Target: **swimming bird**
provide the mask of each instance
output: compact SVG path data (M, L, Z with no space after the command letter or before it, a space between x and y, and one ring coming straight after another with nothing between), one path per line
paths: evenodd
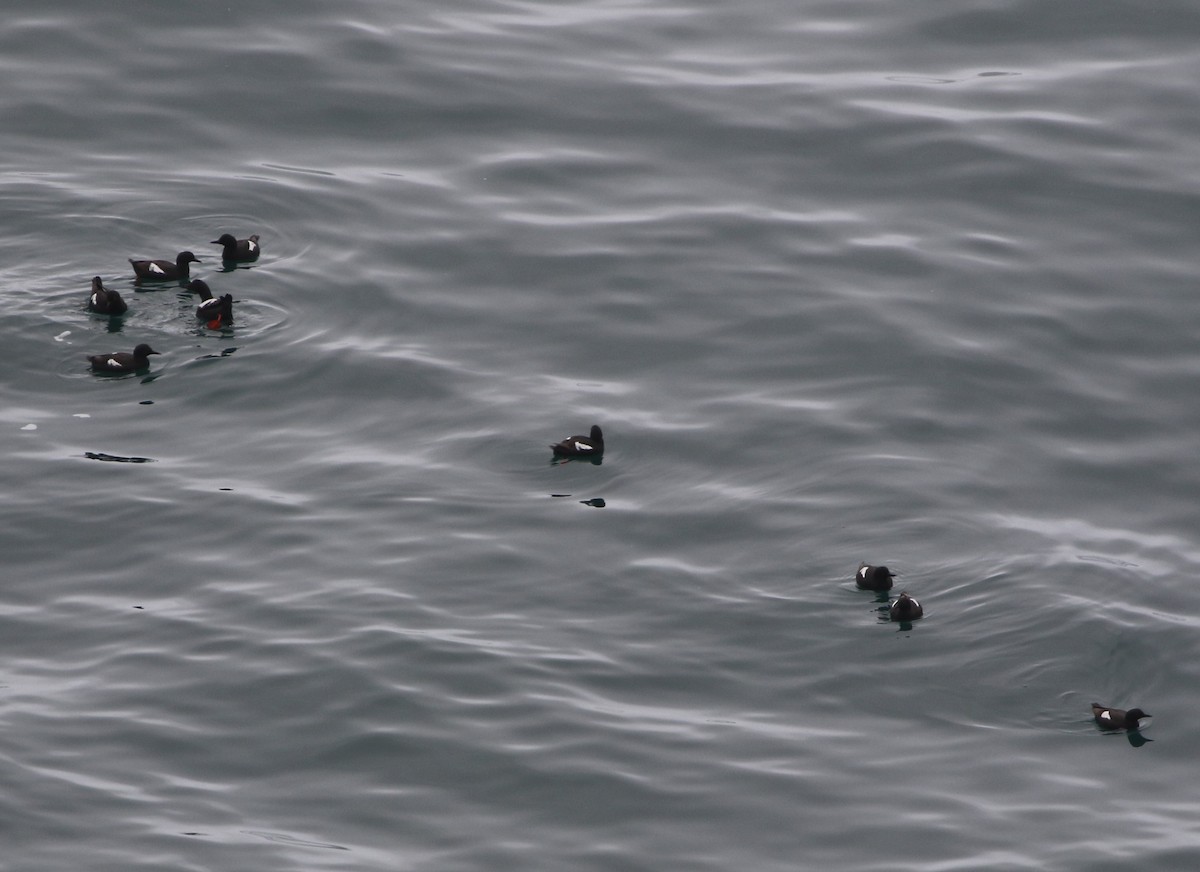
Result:
M601 428L597 425L592 425L589 436L575 435L550 446L555 457L597 457L603 454L604 448L604 442Z
M196 311L196 317L207 322L206 326L211 329L216 329L233 324L233 315L232 310L233 298L231 294L226 294L220 297L214 297L207 283L202 280L192 280L187 286L188 290L200 294L201 302Z
M246 262L256 260L260 254L259 235L252 235L245 239L239 240L231 234L225 232L217 240L213 240L211 244L218 244L223 246L222 260L236 262Z
M189 264L201 262L191 251L181 251L174 261L160 259L156 260L139 260L129 259L136 276L136 283L140 285L144 281L167 281L187 279L189 275Z
M1093 702L1091 706L1093 716L1096 722L1100 727L1108 729L1124 729L1130 731L1135 731L1139 729L1138 719L1152 717L1139 708L1124 710L1116 709Z
M133 373L149 366L148 356L160 354L145 343L136 346L132 353L128 352L120 352L104 355L96 355L88 357L93 371L109 373Z
M874 566L863 562L856 573L856 584L858 588L871 590L884 591L891 589L893 585L892 579L895 575L884 565Z
M92 278L92 290L88 303L88 309L99 314L118 315L125 313L128 307L117 291L104 288L100 275Z
M905 592L901 592L896 600L892 602L889 608L889 615L891 620L901 622L910 621L921 618L923 614L923 608L920 603Z

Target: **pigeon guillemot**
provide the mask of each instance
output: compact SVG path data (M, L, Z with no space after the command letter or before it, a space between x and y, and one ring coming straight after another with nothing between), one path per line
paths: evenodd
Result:
M1138 708L1131 709L1127 711L1104 706L1093 702L1091 706L1093 717L1099 726L1108 729L1124 729L1130 731L1135 731L1139 729L1139 719L1151 716Z
M901 592L897 598L889 607L889 616L892 621L903 622L914 620L923 617L923 608L920 603L905 592Z
M91 311L101 314L118 315L125 313L128 307L117 291L104 288L100 275L92 278L92 292L89 298L88 307Z
M863 562L856 573L856 584L858 588L863 589L882 591L891 589L893 585L892 579L894 575L885 565L873 566Z
M239 262L253 261L260 256L259 235L252 235L245 239L239 240L231 234L225 232L217 240L213 240L212 244L223 245L222 257L224 261Z
M597 425L592 425L589 436L575 435L550 446L555 457L597 457L603 454L604 448L604 442L601 428Z
M231 294L226 294L220 297L214 297L206 282L202 280L192 280L187 287L191 291L199 294L202 301L196 310L196 317L207 322L206 326L212 329L218 329L223 326L233 325L233 315L232 310L233 298Z
M147 356L160 354L150 348L148 344L143 343L136 346L133 352L120 352L104 355L88 356L93 371L109 373L133 373L145 368L150 364Z
M189 264L201 262L191 251L181 251L173 262L168 260L129 260L136 275L136 283L140 284L144 281L168 281L185 279L189 278Z

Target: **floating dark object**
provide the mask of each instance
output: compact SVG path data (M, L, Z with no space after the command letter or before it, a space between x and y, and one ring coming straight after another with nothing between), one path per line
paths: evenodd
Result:
M856 573L856 586L863 589L882 591L890 589L893 585L892 579L894 575L885 565L874 566L863 562Z
M231 294L226 294L215 298L206 282L197 279L189 282L187 286L188 290L200 295L201 302L196 311L196 317L205 322L208 329L218 329L224 326L233 326L233 315L232 310L233 298Z
M246 262L256 260L259 256L261 250L258 243L259 235L252 235L245 239L238 239L231 234L225 233L211 243L223 246L222 260L236 262Z
M901 592L899 596L889 607L889 616L892 621L906 622L918 619L923 616L923 608L920 603L905 592Z
M148 463L155 462L152 458L133 456L121 456L98 452L84 452L86 458L100 461L130 463Z
M143 343L136 346L132 353L128 352L117 352L105 355L93 355L88 357L92 371L113 374L126 374L136 372L149 366L149 355L159 355L148 344Z
M600 425L592 425L589 436L574 435L550 446L555 457L598 457L604 453L604 440Z
M163 281L184 280L189 279L189 268L191 263L197 263L201 261L191 251L181 251L173 262L165 259L147 260L137 260L129 259L136 276L135 285L146 281L159 282Z
M100 276L95 276L92 280L92 291L88 300L88 306L91 311L112 316L123 314L127 311L128 307L117 291L108 289L104 287Z
M1127 711L1104 706L1093 702L1091 706L1093 716L1096 722L1100 727L1108 729L1122 729L1133 731L1140 730L1139 719L1152 717L1139 708L1131 709Z

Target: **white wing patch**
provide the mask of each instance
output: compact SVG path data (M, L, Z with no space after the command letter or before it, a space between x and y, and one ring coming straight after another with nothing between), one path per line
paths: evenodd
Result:
M91 298L91 302L93 306L97 305L98 294L93 294Z
M593 446L579 441L575 441L574 444L576 451L589 451L593 450Z
M1105 721L1111 721L1111 712L1106 710L1100 713L1099 718Z
M109 358L106 362L107 366L114 368L122 368L122 364L114 358Z
M164 274L165 276L165 271L157 264L152 262L148 268L150 272L154 272L160 274Z
M860 568L858 572L858 576L865 579L867 572L869 567L864 565L864 566Z
M258 250L258 244L253 240L247 240L248 246L249 251L254 251Z

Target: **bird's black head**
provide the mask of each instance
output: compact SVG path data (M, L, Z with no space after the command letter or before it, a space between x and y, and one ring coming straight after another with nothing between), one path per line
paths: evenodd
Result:
M235 245L237 244L237 240L232 234L226 233L220 236L217 240L213 240L211 244L217 244L225 246Z
M205 301L212 298L211 290L204 280L196 279L189 282L187 287L190 292L199 294L202 300Z
M154 351L147 343L142 343L135 347L133 354L137 358L144 358L152 354L156 355L161 353Z
M197 263L202 261L190 251L182 251L177 257L177 264Z
M1139 708L1135 708L1127 711L1126 715L1127 721L1131 721L1136 724L1139 719L1143 718L1152 717Z
M592 425L590 432L590 438L594 441L603 441L603 435L599 425Z

